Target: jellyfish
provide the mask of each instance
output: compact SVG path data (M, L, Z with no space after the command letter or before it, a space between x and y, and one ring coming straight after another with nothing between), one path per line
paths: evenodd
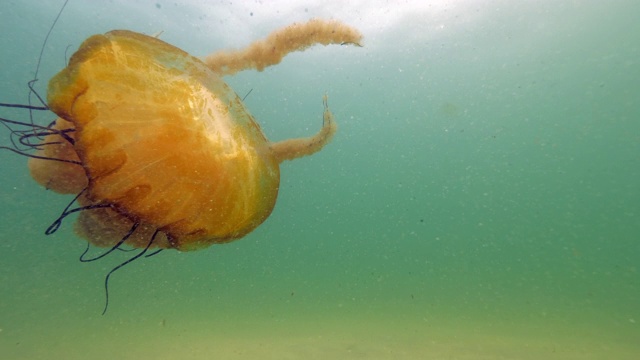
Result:
M93 245L114 250L124 244L143 251L137 257L151 248L190 251L242 238L264 222L273 210L278 194L281 162L317 153L331 140L337 128L325 94L323 98L323 121L320 131L309 137L270 142L237 94L221 78L246 69L262 70L281 61L287 53L303 50L315 44L351 44L360 46L362 36L357 30L337 21L315 19L285 27L243 49L217 52L201 60L157 38L130 31L118 30L89 37L71 57L67 66L49 81L46 105L58 118L47 127L1 119L5 126L23 125L32 129L21 132L20 144L30 146L36 152L30 153L14 148L9 150L29 156L28 166L33 179L46 188L59 193L76 195L73 201L46 231L52 234L69 214L78 213L75 225L76 233Z

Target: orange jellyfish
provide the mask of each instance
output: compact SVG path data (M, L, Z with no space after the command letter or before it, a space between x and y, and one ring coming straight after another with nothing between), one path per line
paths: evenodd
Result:
M79 212L75 227L78 234L94 245L115 249L122 244L146 250L152 248L186 250L196 250L241 238L259 226L271 213L277 198L280 177L279 166L281 162L312 154L320 150L330 141L336 130L336 123L324 97L323 125L318 133L310 137L270 142L234 91L220 77L251 68L259 70L278 63L287 53L303 50L315 44L360 44L361 36L358 31L337 21L313 20L283 28L241 50L218 52L202 60L156 38L129 31L117 30L88 38L71 58L68 66L49 81L47 106L59 117L51 126L39 128L38 134L44 136L29 160L31 176L43 186L57 192L75 194L79 207L67 209L46 232L53 233L68 214Z

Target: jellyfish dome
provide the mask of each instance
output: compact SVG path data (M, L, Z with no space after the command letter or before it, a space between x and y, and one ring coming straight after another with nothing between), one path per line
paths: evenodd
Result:
M359 44L360 33L338 22L314 20L282 29L243 50L216 53L202 60L156 38L129 31L118 30L88 38L71 58L69 65L50 80L47 99L49 108L58 116L36 157L31 159L29 165L33 177L44 186L58 192L79 194L76 201L87 211L81 211L76 223L76 232L98 246L112 246L125 238L131 247L148 247L151 234L160 234L153 241L152 247L195 250L241 238L265 221L274 208L279 188L281 162L317 152L328 143L336 130L336 124L324 98L323 127L312 137L270 142L234 91L223 81L222 77L247 68L261 69L279 62L287 52L302 50L313 44L346 43ZM53 158L65 161L48 161Z

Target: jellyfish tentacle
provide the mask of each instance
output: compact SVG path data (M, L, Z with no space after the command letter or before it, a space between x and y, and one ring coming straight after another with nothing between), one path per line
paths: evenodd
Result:
M166 249L160 248L149 254L147 254L143 257L148 258L154 256L158 254L164 250Z
M34 180L47 188L59 193L66 194L73 194L77 193L88 186L88 178L75 148L76 129L72 123L63 119L59 118L49 125L45 130L39 131L35 134L22 135L25 141L30 142L31 137L43 135L42 143L37 146L35 154L31 158L28 163L29 170Z
M32 105L16 104L4 103L0 103L0 107L15 108L25 109L32 110L40 110L44 111L45 110L49 110L49 108L44 106L36 106Z
M34 159L48 161L55 161L63 163L73 164L77 165L81 165L82 164L78 161L69 160L43 156L39 156L35 155L10 147L4 146L0 146L0 149L8 150L20 155Z
M85 251L81 255L79 259L82 262L90 262L101 259L119 248L134 232L138 227L141 224L137 222L133 224L133 225L127 233L123 236L119 242L118 242L107 251L97 256L92 258L86 259L84 257L87 253L89 249L89 242Z
M150 239L146 247L137 254L131 258L116 266L112 269L109 272L105 277L105 306L102 315L106 315L105 314L108 308L109 302L109 296L108 285L110 277L113 273L128 264L136 260L144 255L149 249L152 245L154 241L160 230L156 230Z
M248 93L243 96L245 97L242 97L241 101L244 102L246 98L250 95L253 90L253 88L252 88L247 92Z
M313 19L304 23L296 23L275 31L262 40L255 41L245 48L238 50L225 50L216 52L204 58L205 65L220 75L231 75L243 70L252 69L260 71L267 67L280 63L284 56L292 52L304 50L316 44L326 45L333 44L345 45L350 44L361 46L362 35L354 28L335 20Z
M0 125L4 126L10 133L10 139L13 149L3 146L2 148L16 152L22 155L31 156L22 152L30 150L40 150L47 145L59 145L63 143L59 141L54 141L50 139L57 135L73 145L74 143L73 136L68 134L75 132L74 128L57 129L55 121L47 126L43 126L4 118L0 118ZM49 137L47 141L41 140L43 139ZM20 146L26 147L23 151ZM27 129L19 129L20 126ZM34 143L33 138L38 140ZM0 103L0 108L4 105ZM54 160L62 160L60 159L51 159Z
M67 205L59 217L46 229L45 234L50 235L54 233L58 230L61 225L63 220L68 216L74 213L86 210L110 207L110 204L93 204L70 209L73 204L80 198L87 189L85 188L75 196L73 200Z
M64 130L65 131L49 130L39 132L25 131L18 131L12 130L11 136L10 140L12 144L12 148L5 146L0 147L1 148L12 151L18 154L34 159L56 161L74 164L81 165L81 162L68 158L51 156L44 150L46 146L66 146L66 142L67 142L73 145L74 141L71 136L66 133L75 131L74 129ZM47 141L40 140L38 143L34 143L32 139L34 138L38 139L47 138L51 138L56 135L65 140L65 141L54 141L54 138ZM26 152L32 150L37 150L36 155ZM15 138L15 137L17 137L17 144ZM23 151L21 146L25 148Z
M38 82L38 76L44 52L47 46L48 39L61 16L69 0L65 0L49 29L42 44L38 58L35 70L33 79L28 82L28 86L29 90L28 99L29 106L31 106L32 95L35 95L39 101L47 110L49 109L47 104L34 88L34 84ZM35 108L29 108L29 117L32 124L34 123L33 115L32 110L42 110Z
M29 95L29 105L30 107L26 108L30 110L28 111L35 110L49 110L49 108L46 102L35 89L34 84L39 80L36 78L34 78L27 83L30 90ZM39 102L43 105L42 107L34 106L31 106L31 98L31 94L35 95ZM32 115L30 112L31 121L33 122Z
M313 154L321 150L325 145L329 143L337 130L337 125L333 116L328 106L328 99L326 93L323 97L323 104L324 108L323 117L323 125L319 132L310 137L289 139L270 144L270 150L278 162L286 160L291 160Z
M75 132L75 129L56 130L52 129L47 129L49 130L38 132L15 132L15 135L18 136L18 141L21 145L31 149L42 150L45 146L56 145L65 146L65 142L66 141L72 146L75 142L72 137L68 133ZM46 137L53 137L53 135L57 135L65 141L56 141L55 139L51 139L47 140ZM51 158L51 160L69 161L65 159ZM33 138L38 139L39 143L33 143ZM73 162L80 164L77 160ZM44 136L45 140L41 140Z

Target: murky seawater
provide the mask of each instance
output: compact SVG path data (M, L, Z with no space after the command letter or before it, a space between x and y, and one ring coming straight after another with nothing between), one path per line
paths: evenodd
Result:
M279 27L313 17L336 18L362 29L365 47L330 46L290 55L281 64L259 73L251 71L226 79L241 96L253 89L245 102L271 140L310 135L320 127L325 91L340 128L332 143L315 156L283 164L280 196L273 214L261 227L240 241L191 253L166 252L132 263L111 276L109 312L103 317L105 273L131 255L124 252L91 264L77 261L86 244L74 235L71 218L51 237L43 233L72 198L44 190L29 178L25 159L6 151L0 152L3 168L0 183L0 359L569 359L635 359L640 357L640 242L640 104L640 30L638 2L508 1L440 1L391 4L380 2L291 3L215 2L94 2L71 0L51 35L43 56L37 90L45 95L47 81L86 37L120 27L150 34L163 31L161 38L197 56L222 48L241 47ZM62 2L23 1L2 6L0 103L25 103L42 42ZM25 120L26 112L0 108L0 117ZM40 113L35 120L46 124L54 117ZM2 129L2 145L8 141L8 132Z

